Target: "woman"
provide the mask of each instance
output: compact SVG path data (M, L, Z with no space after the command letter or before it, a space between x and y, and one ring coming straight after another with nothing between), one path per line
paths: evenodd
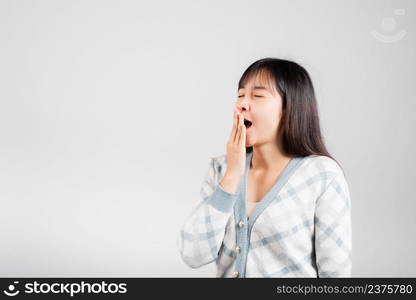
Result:
M211 158L209 168L201 188L201 202L192 212L182 227L177 240L177 246L185 263L194 269L216 260L218 277L350 277L352 266L351 204L349 191L343 170L327 151L321 136L316 99L312 83L307 71L297 63L282 59L266 58L255 62L243 73L238 86L238 98L235 105L232 131L227 144L227 154Z

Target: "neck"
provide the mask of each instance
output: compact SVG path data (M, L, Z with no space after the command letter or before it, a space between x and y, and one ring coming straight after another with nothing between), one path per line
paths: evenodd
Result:
M280 146L273 143L267 143L269 144L264 144L257 146L253 146L252 167L253 171L268 171L273 170L280 169L285 166L289 162L292 157L286 154Z

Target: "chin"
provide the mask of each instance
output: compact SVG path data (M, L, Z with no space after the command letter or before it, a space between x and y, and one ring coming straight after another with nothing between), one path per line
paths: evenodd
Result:
M245 147L251 147L255 144L251 142L249 142L251 141L246 141Z

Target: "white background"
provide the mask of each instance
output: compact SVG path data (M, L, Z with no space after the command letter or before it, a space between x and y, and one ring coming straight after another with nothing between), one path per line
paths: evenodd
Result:
M329 151L342 165L346 173L352 200L353 234L353 276L416 276L416 232L414 180L415 150L415 17L416 1L406 1L258 1L22 1L0 0L0 276L135 276L140 277L215 276L215 264L192 270L181 261L175 242L180 227L199 199L199 190L211 156L223 155L231 127L233 105L236 100L238 79L249 64L262 57L276 57L294 60L308 69L316 88L322 129ZM406 36L393 43L385 43L370 35L373 28L387 36L406 29ZM404 9L405 15L394 15L394 9Z

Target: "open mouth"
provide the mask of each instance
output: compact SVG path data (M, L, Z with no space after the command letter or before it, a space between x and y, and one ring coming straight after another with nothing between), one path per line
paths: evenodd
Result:
M245 127L246 125L246 129L250 128L252 124L252 122L248 120L245 119L244 122Z

